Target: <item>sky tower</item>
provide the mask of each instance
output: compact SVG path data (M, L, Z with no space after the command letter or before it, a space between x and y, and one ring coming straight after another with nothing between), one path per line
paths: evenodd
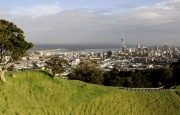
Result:
M124 45L124 36L122 32L122 40L121 38L122 42L122 48Z
M124 41L125 37L124 36L123 30L122 33L122 40L121 38L122 42L122 52L125 52L126 48Z

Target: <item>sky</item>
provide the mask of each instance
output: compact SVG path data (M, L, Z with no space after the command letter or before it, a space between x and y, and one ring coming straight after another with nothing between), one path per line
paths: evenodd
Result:
M121 44L122 33L125 37L125 44L129 44L158 45L164 45L166 42L170 45L175 45L179 46L180 42L180 0L0 0L0 19L4 19L12 22L20 28L24 30L25 38L26 40L35 44L63 44L84 43Z

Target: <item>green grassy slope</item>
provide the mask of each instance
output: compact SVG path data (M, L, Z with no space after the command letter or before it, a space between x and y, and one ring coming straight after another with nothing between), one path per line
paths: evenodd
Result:
M66 80L59 78L55 79L55 80L49 77L48 74L42 71L25 71L27 72L6 73L6 83L0 82L0 114L8 114L12 115L15 114L20 115L33 114L40 114L73 115L135 115L140 115L144 114L149 115L174 115L180 113L180 92L167 92L140 92L126 91L114 88L101 86L97 85L88 84L83 82L77 81ZM16 78L9 77L13 74L16 75Z

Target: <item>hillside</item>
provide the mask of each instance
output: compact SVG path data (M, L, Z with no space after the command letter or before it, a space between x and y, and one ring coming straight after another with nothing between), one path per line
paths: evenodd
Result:
M0 114L14 114L18 115L35 114L43 114L76 115L122 115L120 114L129 115L127 114L139 115L143 114L150 115L175 115L180 113L180 92L176 91L152 92L140 92L126 91L114 88L97 85L89 84L79 81L64 80L60 78L54 79L50 78L46 72L40 71L26 71L24 72L6 73L6 83L0 82ZM15 78L11 77L13 75L17 76Z

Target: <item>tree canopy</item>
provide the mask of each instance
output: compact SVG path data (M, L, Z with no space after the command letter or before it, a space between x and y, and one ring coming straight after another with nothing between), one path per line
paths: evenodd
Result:
M53 75L54 78L55 76L55 74L62 74L60 73L64 72L64 65L65 67L68 63L67 60L66 60L62 58L56 57L52 57L50 60L46 61L46 68L50 70L50 71Z
M29 49L33 47L33 44L29 42L25 41L25 38L23 30L19 28L14 24L11 22L4 20L0 20L0 65L0 79L3 81L5 81L4 72L12 63L17 61L21 59L26 53Z
M99 68L98 68L97 64L93 62L90 60L85 60L81 62L77 67L73 68L72 72L69 74L69 78L72 79L80 80L88 83L98 84L102 84L103 78L103 71Z

